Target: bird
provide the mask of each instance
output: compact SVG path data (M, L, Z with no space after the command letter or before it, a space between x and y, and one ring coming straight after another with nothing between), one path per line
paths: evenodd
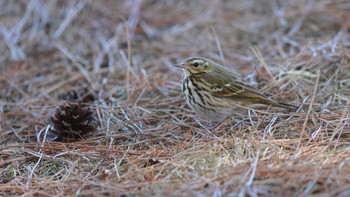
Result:
M181 87L184 98L187 104L198 116L207 120L218 122L232 115L233 109L237 106L248 106L256 104L261 104L269 106L284 108L292 110L296 110L298 107L296 106L276 101L269 98L256 88L242 79L241 75L235 71L224 66L209 59L201 57L189 57L180 64L174 65L178 68L182 69L183 73L181 81Z

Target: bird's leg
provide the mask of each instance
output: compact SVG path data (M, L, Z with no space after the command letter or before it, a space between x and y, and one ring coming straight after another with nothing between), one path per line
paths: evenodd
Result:
M199 120L195 119L194 119L197 123L209 133L211 133L210 128L209 128L201 123Z
M219 129L228 121L233 117L235 116L233 115L231 115L229 116L215 125L212 129L213 134L214 133L218 133Z

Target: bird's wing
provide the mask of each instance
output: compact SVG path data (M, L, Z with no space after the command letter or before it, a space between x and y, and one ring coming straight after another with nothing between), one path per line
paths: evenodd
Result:
M242 101L249 102L257 104L262 104L274 106L284 108L292 109L296 109L299 107L288 104L279 102L272 100L267 97L257 89L249 84L249 83L242 80L239 75L231 75L233 74L228 72L226 73L220 73L218 74L208 73L201 77L201 80L204 80L206 84L210 86L209 90L213 95L221 98L225 98L234 101Z
M230 99L235 100L261 100L261 99L266 100L267 98L266 96L262 94L259 90L249 84L249 83L245 82L239 78L237 78L226 76L222 76L208 75L204 77L212 87L211 88L212 93L216 96Z

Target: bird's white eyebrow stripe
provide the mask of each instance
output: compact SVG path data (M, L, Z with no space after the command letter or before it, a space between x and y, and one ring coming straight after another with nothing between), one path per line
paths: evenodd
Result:
M199 62L197 63L201 64L204 62L201 60L193 60L192 63L194 63Z

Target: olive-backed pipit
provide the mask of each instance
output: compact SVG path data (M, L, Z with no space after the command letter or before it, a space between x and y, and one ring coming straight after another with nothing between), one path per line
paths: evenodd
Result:
M192 57L186 59L182 64L175 66L184 70L182 78L182 89L185 100L189 107L201 117L213 121L220 121L232 114L232 110L235 105L247 106L255 104L261 104L284 108L292 109L294 110L298 108L295 106L275 101L267 97L261 92L245 81L241 77L238 73L211 60L200 57Z

